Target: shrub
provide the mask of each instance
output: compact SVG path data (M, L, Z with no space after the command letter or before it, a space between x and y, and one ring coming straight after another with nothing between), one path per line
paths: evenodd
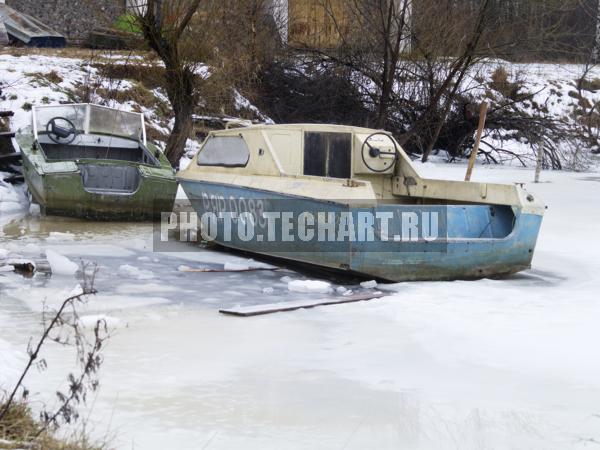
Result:
M135 16L132 14L124 14L119 17L116 20L113 24L113 28L120 31L132 33L141 34L142 31L137 21Z

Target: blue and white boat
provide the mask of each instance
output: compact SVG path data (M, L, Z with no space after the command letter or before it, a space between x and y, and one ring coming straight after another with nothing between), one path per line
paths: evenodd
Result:
M209 239L229 248L390 281L444 280L507 276L530 268L545 208L541 200L520 186L427 179L419 175L405 152L388 132L342 125L259 125L213 132L207 138L198 154L187 168L178 173L177 178L191 202Z

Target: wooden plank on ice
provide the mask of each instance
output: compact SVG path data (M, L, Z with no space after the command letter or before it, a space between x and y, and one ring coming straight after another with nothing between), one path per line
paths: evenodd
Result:
M272 272L284 270L279 268L273 267L252 267L248 268L232 268L228 269L222 268L223 269L211 268L180 268L179 271L186 273L233 273L254 272L267 271Z
M336 297L325 299L303 300L259 305L219 310L221 314L243 317L248 317L271 314L282 312L287 312L324 306L352 303L377 299L388 295L381 292L373 292L369 293L360 294Z

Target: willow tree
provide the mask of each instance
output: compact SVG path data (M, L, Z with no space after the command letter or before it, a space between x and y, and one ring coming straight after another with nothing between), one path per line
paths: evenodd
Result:
M197 75L197 70L201 63L203 56L201 49L194 41L192 30L192 19L199 9L203 0L147 0L134 8L134 14L143 34L145 40L151 49L155 51L165 65L165 75L164 86L174 114L174 122L172 130L167 142L165 154L173 166L177 165L185 149L186 142L191 133L193 125L192 116L199 99L198 83L203 79Z

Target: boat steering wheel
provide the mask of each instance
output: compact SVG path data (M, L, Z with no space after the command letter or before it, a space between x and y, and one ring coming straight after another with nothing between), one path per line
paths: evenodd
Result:
M77 129L71 120L63 117L54 117L47 123L46 128L46 132L50 139L54 142L58 144L68 145L74 141L78 133ZM57 125L57 121L61 121L65 122L69 127L67 128Z
M397 162L399 155L399 150L397 145L394 139L388 133L382 132L375 132L367 137L364 142L361 150L361 154L362 160L365 166L370 170L376 173L382 173L386 172ZM365 150L368 148L369 157L374 158L379 157L382 155L394 155L392 166L381 169L375 169L369 165L365 156ZM388 137L395 147L393 152L382 151L378 148L371 145L369 142L370 139L377 135L382 135Z

